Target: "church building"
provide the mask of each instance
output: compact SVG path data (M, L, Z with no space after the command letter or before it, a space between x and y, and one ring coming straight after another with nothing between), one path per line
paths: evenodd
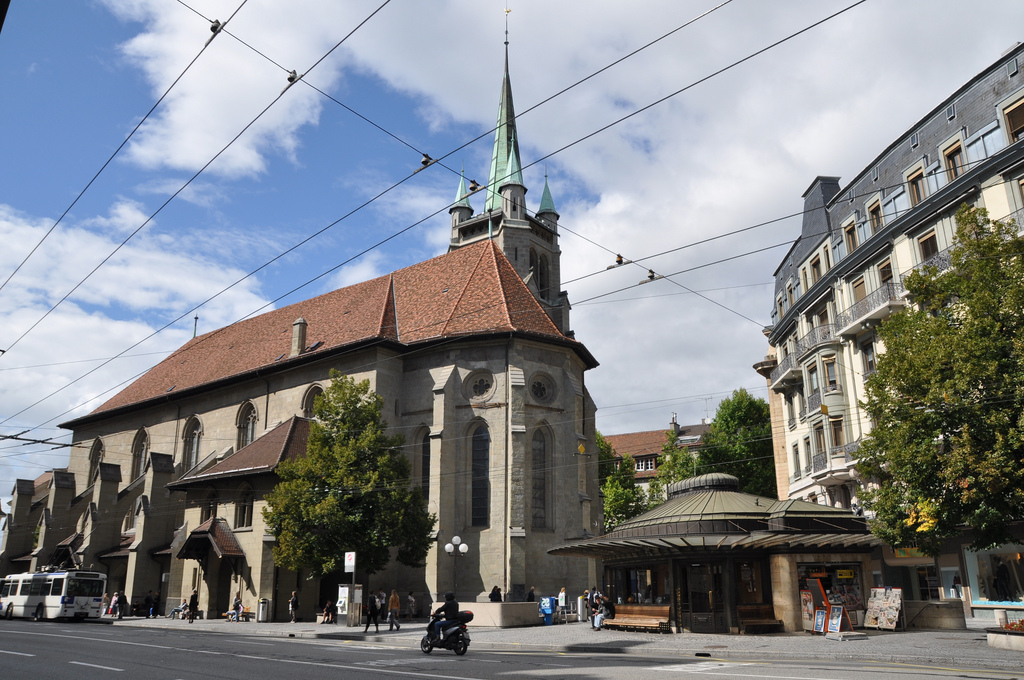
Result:
M598 534L602 523L594 424L595 406L585 386L585 373L599 364L570 330L568 300L560 288L558 216L546 180L537 212L527 211L507 56L488 182L482 190L460 181L451 210L451 247L444 255L195 337L94 411L62 424L74 434L68 467L16 483L0 556L0 573L31 571L50 565L83 567L108 573L108 590L125 592L134 603L156 590L169 608L196 589L206 616L223 616L236 592L254 612L260 599L270 599L270 618L287 621L290 592L298 591L302 618L308 620L351 574L317 580L275 565L262 513L279 462L304 455L314 400L323 391L332 369L369 383L383 398L390 432L403 435L415 485L421 485L437 521L425 568L413 569L392 562L384 572L354 578L369 587L415 593L420 608L452 589L462 601L484 600L495 584L512 600L522 600L532 586L540 593L581 592L597 580L599 565L592 559L549 555L548 548ZM469 552L450 557L442 547L458 535ZM483 211L475 215L470 199L483 198Z

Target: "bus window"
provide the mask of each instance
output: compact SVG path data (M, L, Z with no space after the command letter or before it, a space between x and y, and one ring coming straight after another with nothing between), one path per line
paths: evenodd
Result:
M9 582L5 580L0 580L0 600L8 595Z
M31 596L41 596L48 592L48 585L46 579L32 579L30 589L28 594Z
M64 580L63 578L55 578L52 583L49 593L52 596L58 596L63 594Z
M19 595L28 596L31 586L31 580L22 580L20 586Z
M104 591L105 581L97 579L88 579L70 578L68 584L67 595L77 597L102 597Z

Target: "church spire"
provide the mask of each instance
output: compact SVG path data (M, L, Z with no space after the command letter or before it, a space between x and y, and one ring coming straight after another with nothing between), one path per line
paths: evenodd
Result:
M536 214L540 216L547 213L555 214L557 221L558 214L549 188L547 176L545 173L545 182L539 209Z
M510 159L514 158L516 167L521 166L515 123L515 115L508 66L508 48L506 42L504 75L500 98L490 170L489 174L485 207L485 211L500 210L501 204L500 187L510 182L509 171Z

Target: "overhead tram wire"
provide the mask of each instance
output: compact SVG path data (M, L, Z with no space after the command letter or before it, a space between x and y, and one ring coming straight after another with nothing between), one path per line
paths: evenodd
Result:
M714 72L695 81L686 86L655 101L631 113L617 119L558 149L524 166L523 169L530 167L552 157L557 154L599 134L600 134L625 121L694 87L749 60L810 30L836 17L867 1L865 0L858 0L858 1L846 7L797 31L754 52L747 56L719 69ZM134 345L126 349L125 352L129 351L145 340L160 332L179 320L220 295L232 288L243 280L261 270L284 255L305 243L345 219L352 214L395 188L409 179L413 175L410 175L377 195L324 228L282 253L241 279L230 285L201 304L186 312L180 317L173 320ZM441 213L449 208L450 204L404 228L388 237L365 249L342 263L296 287L256 310L242 318L247 318L257 313L271 304L292 294L321 278L331 272L336 270L355 259L373 250L387 242L408 231L429 219ZM87 373L46 396L15 414L1 421L0 425L7 422L20 414L46 400L92 373L101 368L109 362L105 363L93 369ZM463 148L489 134L485 133L437 159L439 161L452 155ZM388 0L376 10L362 22L364 23L386 5L391 0ZM576 233L576 235L589 241L611 253L613 251L582 236ZM516 116L517 119L528 111L534 109L541 104L537 104ZM328 54L328 55L342 43L348 36L342 40ZM721 306L727 310L728 308L716 302L709 300L715 304ZM547 101L558 95L554 95L543 101ZM668 276L672 276L683 272L677 272ZM118 358L119 354L112 358L111 360ZM319 64L326 55L316 63ZM309 73L310 68L303 76ZM738 313L733 310L728 310L734 313ZM183 186L178 193L185 188ZM588 298L589 301L596 298ZM749 319L752 323L758 323ZM579 82L587 80L586 78Z
M6 279L0 285L0 292L19 271L68 214L97 179L159 106L171 91L198 60L216 37L249 0L243 0L240 4L224 23L217 22L211 26L213 34L198 52L146 113L126 137L108 158L49 229L32 248Z
M288 84L270 103L207 162L170 196L138 227L133 231L80 281L53 305L12 343L7 348L6 352L15 346L65 301L137 234L144 228L159 214L203 172L279 101L291 87L317 66L392 0L384 0L384 2L354 28L302 74L293 73L288 80Z

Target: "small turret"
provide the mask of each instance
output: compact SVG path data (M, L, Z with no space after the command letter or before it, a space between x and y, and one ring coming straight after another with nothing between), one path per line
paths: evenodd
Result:
M451 216L451 224L453 231L452 236L453 240L457 239L457 228L459 224L469 219L473 214L473 209L469 201L469 193L466 187L464 174L462 174L454 203L449 211Z
M549 187L546 174L545 177L545 183L542 195L540 206L536 214L537 218L553 230L557 230L557 224L559 216L554 204Z
M513 148L510 152L506 164L506 177L500 181L498 189L501 197L501 206L502 212L507 218L521 220L526 218L525 199L526 188L523 182L521 168L515 145L514 135L512 139Z

